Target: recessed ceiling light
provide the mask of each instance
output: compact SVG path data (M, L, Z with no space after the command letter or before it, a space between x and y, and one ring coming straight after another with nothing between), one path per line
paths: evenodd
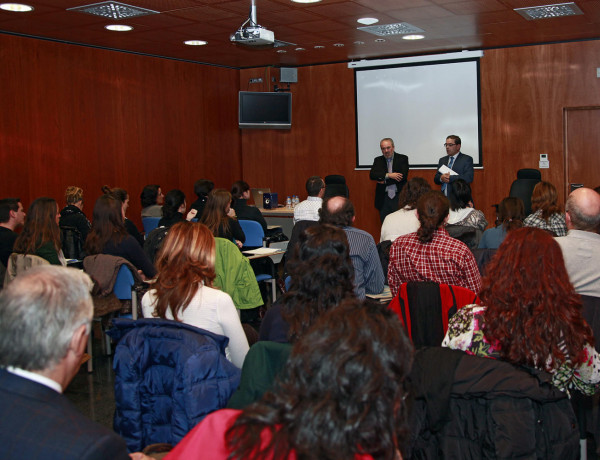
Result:
M207 43L207 41L201 40L188 40L183 42L186 45L195 46L199 46L206 45Z
M297 3L307 3L305 4L312 3L316 3L322 1L320 0L292 0L292 2Z
M380 39L375 39L376 44L377 43L381 43L386 41L385 39L379 38Z
M332 46L337 47L344 47L344 44L342 43L336 43Z
M133 29L133 27L132 26L124 25L108 25L104 27L108 30L115 31L129 31Z
M356 42L352 42L356 45L363 45L366 43L363 41L354 41Z
M424 35L416 34L412 34L410 35L406 35L402 37L402 39L407 40L417 40L424 39L425 37Z
M379 20L375 18L369 17L365 17L357 20L358 23L365 25L371 25L375 24L380 21Z
M277 53L285 53L288 51L284 50L280 50L282 49L278 50L277 49Z
M321 49L326 48L322 45L316 45L315 44L314 49Z
M297 51L303 51L306 49L302 47L298 47L294 49Z
M34 8L31 6L23 4L13 3L2 3L4 4L0 4L0 9L13 12L28 12L33 10Z

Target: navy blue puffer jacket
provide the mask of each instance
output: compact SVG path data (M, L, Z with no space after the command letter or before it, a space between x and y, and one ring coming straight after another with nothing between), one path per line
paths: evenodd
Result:
M139 451L149 444L161 442L175 445L198 423L209 413L224 407L239 384L240 370L226 359L224 351L229 339L198 328L174 321L155 319L126 320L114 319L114 326L108 333L119 342L115 350L113 366L115 371L115 395L116 407L114 419L114 430L124 438L130 451Z

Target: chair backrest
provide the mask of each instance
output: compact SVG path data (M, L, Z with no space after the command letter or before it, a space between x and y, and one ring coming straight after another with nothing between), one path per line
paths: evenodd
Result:
M297 222L296 223L292 230L291 236L286 249L285 258L286 265L291 259L294 250L298 243L298 239L300 235L307 228L320 224L316 221L302 220Z
M35 266L44 265L49 265L49 262L45 258L30 254L22 254L12 253L9 257L4 280L4 287L5 287L20 274L21 274Z
M515 197L519 198L523 201L524 205L525 217L531 213L531 198L533 190L536 184L541 181L541 174L539 170L533 169L522 169L517 172L517 179L512 183L509 194L510 197Z
M156 229L161 218L159 217L143 217L142 220L144 231L147 236L152 230Z
M467 245L472 252L477 249L483 233L479 228L461 225L450 224L445 227L450 236L461 241Z
M121 265L113 288L113 292L118 299L123 300L130 300L132 297L132 291L135 284L135 281L132 273L128 266L124 265Z
M258 222L250 220L238 220L239 223L246 237L243 247L245 248L254 247L263 247L264 232L263 228Z
M61 236L61 243L64 256L68 259L73 259L82 260L84 256L83 247L84 242L81 233L76 227L68 226L60 226Z
M146 233L146 238L144 242L144 251L151 261L154 263L156 259L158 252L162 246L164 239L168 233L169 229L170 228L162 226L154 229L150 233Z
M396 313L406 329L409 336L417 348L428 346L440 346L448 328L449 319L456 313L457 309L469 304L479 303L480 300L477 295L468 289L461 287L427 281L411 282L401 285L397 294L389 304L389 308Z
M114 430L124 438L130 451L139 451L149 444L158 443L176 444L198 423L209 413L224 407L239 383L240 370L225 358L226 337L178 322L158 319L141 319L137 321L115 319L108 334L118 341L113 359L115 374L115 403Z
M329 175L324 178L325 185L324 198L327 198L335 196L341 196L349 198L349 190L346 184L345 176L341 175L333 174L335 175Z

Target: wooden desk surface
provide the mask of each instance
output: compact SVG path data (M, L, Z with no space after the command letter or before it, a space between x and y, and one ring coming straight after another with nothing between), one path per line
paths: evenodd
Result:
M293 218L294 212L294 210L286 207L279 207L275 209L267 209L259 208L262 214L266 217L286 217Z

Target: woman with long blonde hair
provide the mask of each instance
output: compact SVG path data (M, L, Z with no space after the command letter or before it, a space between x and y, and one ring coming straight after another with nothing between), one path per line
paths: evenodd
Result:
M226 357L240 369L249 348L245 333L242 328L238 312L230 296L226 293L212 287L215 276L215 240L209 229L203 224L183 221L176 224L169 230L157 258L156 264L158 275L152 289L147 292L142 299L142 308L144 317L154 317L179 321L229 338L229 343L226 349Z

